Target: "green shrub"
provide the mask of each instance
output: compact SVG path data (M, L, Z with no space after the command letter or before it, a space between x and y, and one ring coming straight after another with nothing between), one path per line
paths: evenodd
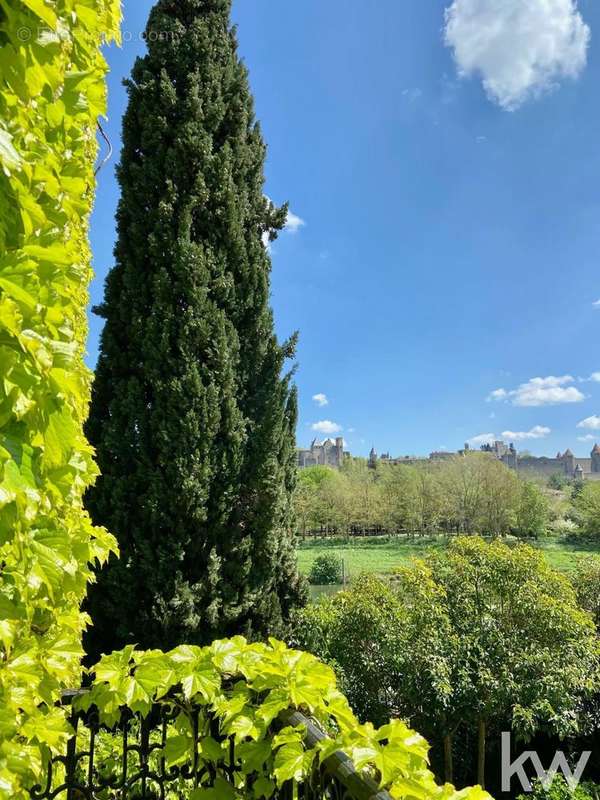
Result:
M323 658L335 668L346 696L361 718L381 722L393 715L405 718L445 752L445 776L450 782L453 777L453 738L457 732L479 738L479 784L485 780L485 732L510 719L513 732L527 741L540 730L549 730L562 738L577 731L581 698L592 689L597 662L597 642L592 620L579 606L570 580L550 568L539 551L522 544L511 547L499 541L488 543L477 537L457 537L443 550L429 552L426 559L401 569L391 582L363 576L346 591L305 610L295 631L301 645Z
M309 580L312 585L332 585L342 583L343 577L343 564L342 559L332 553L327 553L316 557L312 565L309 575Z
M600 633L600 559L596 558L588 558L579 562L574 573L570 576L576 592L579 603L582 607L591 614L594 619L597 628Z

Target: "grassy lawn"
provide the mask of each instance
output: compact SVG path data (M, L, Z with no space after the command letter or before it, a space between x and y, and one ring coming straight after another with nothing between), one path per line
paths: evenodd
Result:
M402 537L357 537L350 540L336 538L311 540L300 544L297 549L299 568L302 573L307 574L315 558L324 553L333 552L343 559L346 573L351 579L362 572L389 573L397 567L407 563L413 557L421 555L429 548L445 547L445 538L440 536L409 539ZM600 554L600 547L595 548L591 545L577 545L558 538L547 538L531 543L541 549L551 566L562 571L572 570L579 559L595 554Z
M346 575L352 578L363 572L390 573L397 567L408 562L411 558L422 554L430 547L443 547L445 540L441 537L426 537L409 540L403 537L355 537L349 541L345 539L325 539L311 540L299 545L297 552L300 572L308 573L315 558L325 553L333 552L344 560Z
M562 571L567 572L575 568L578 561L596 555L600 555L600 546L589 543L584 543L578 544L571 542L567 542L560 538L548 537L537 542L537 546L541 549L550 565L556 569Z

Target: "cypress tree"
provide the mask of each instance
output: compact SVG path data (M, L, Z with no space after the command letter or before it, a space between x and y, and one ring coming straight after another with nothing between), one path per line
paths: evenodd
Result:
M91 657L133 641L142 646L167 648L184 641L201 644L220 636L241 633L253 637L282 633L291 610L305 600L303 585L297 574L293 544L291 497L295 479L296 392L284 363L295 354L295 337L282 344L276 339L269 301L271 264L265 238L273 239L285 223L287 207L276 209L263 193L265 148L255 117L246 69L239 59L235 34L229 22L231 0L160 0L152 10L146 30L147 55L137 60L127 85L129 100L123 126L123 146L118 175L121 191L115 264L107 276L104 303L95 310L105 319L87 432L96 452L102 475L86 499L94 521L117 534L121 555L101 571L87 601L93 624L86 643Z

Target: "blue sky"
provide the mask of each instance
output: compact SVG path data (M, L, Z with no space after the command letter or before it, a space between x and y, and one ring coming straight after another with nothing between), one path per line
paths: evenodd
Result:
M352 452L364 454L372 447L398 455L457 448L474 437L511 433L519 448L550 455L569 447L582 456L600 436L600 309L593 304L600 299L600 102L600 7L591 0L453 0L377 0L376 4L357 0L234 0L241 54L248 66L258 114L268 146L266 193L277 202L289 201L294 218L273 247L272 299L280 336L300 330L297 382L300 390L299 445L338 429ZM108 131L118 153L125 94L121 82L144 47L141 37L151 0L124 0L124 46L106 50L110 66ZM92 234L96 276L91 302L99 302L114 243L114 213L118 197L113 161L100 174ZM100 321L91 317L89 365L96 361Z

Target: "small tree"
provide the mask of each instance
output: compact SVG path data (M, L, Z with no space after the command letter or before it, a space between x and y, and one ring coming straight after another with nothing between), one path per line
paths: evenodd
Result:
M536 538L545 534L547 528L549 516L549 506L546 497L536 484L526 481L521 484L519 501L516 516L515 531L520 536L530 538Z
M327 553L316 557L311 567L309 575L309 580L312 585L333 585L342 583L343 575L343 564L341 559L333 553Z
M579 487L574 487L573 494L573 501L575 513L579 527L581 533L591 537L600 537L600 483L594 482L585 482Z
M434 580L443 591L451 627L459 642L459 661L467 666L469 701L463 723L476 727L478 734L478 756L477 781L484 786L487 732L497 721L508 720L517 734L526 739L544 727L562 737L576 729L576 710L582 694L592 689L597 655L594 625L589 615L578 606L575 593L567 578L549 568L541 554L524 544L512 549L498 541L488 544L478 537L454 540L445 553L432 553L426 562Z

